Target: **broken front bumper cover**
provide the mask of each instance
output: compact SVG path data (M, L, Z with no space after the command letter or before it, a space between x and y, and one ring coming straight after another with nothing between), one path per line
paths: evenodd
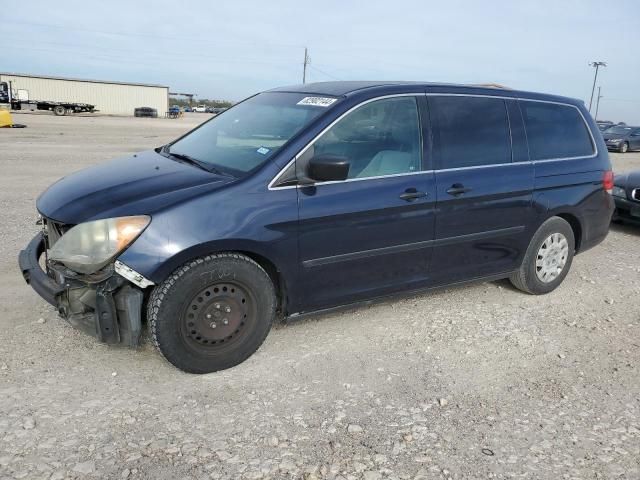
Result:
M141 289L154 284L121 262L110 265L101 275L80 275L70 271L58 270L52 271L53 276L48 275L40 266L39 260L46 248L44 233L39 232L19 255L19 265L25 280L41 297L56 308L61 316L74 326L96 337L103 342L112 344L121 343L131 346L137 346L140 341L142 326L142 306L144 293Z

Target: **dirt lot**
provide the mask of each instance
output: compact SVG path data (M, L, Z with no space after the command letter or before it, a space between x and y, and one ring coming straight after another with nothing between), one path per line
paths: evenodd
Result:
M29 126L22 130L0 130L0 216L0 479L128 478L135 479L299 478L366 479L601 479L640 479L640 229L615 226L604 244L577 257L570 274L558 291L543 297L528 296L512 289L507 282L485 283L430 293L275 327L257 354L233 370L202 376L185 375L165 362L148 343L138 350L108 347L72 329L23 282L16 263L18 253L36 231L34 202L38 194L60 176L114 157L159 145L198 124L206 115L194 114L179 120L92 117L87 118L24 114L13 119ZM640 167L640 154L611 155L616 172Z

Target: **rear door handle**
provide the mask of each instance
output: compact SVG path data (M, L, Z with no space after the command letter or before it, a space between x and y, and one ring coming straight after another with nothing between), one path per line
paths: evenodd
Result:
M399 198L410 202L419 198L423 198L428 196L426 192L416 191L418 190L414 188L410 188L406 190L405 191L405 192L400 195Z
M459 183L455 183L448 189L445 191L450 195L455 196L462 195L472 190L472 189L468 187L464 187L464 185Z

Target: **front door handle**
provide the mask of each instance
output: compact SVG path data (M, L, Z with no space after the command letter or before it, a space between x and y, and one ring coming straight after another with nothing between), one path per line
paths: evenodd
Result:
M448 189L445 191L450 195L455 196L462 195L472 190L472 189L468 187L464 187L464 185L459 183L455 183Z
M399 198L410 202L419 198L423 198L427 196L427 192L416 191L418 190L414 188L410 188L406 190L405 191L405 192L401 194Z

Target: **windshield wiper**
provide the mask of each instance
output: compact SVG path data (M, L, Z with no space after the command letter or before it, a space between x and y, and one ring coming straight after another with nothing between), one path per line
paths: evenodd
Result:
M230 176L230 175L222 172L210 164L206 162L201 161L183 153L171 152L169 148L164 148L163 151L168 155L172 157L195 166L203 170L219 175Z

